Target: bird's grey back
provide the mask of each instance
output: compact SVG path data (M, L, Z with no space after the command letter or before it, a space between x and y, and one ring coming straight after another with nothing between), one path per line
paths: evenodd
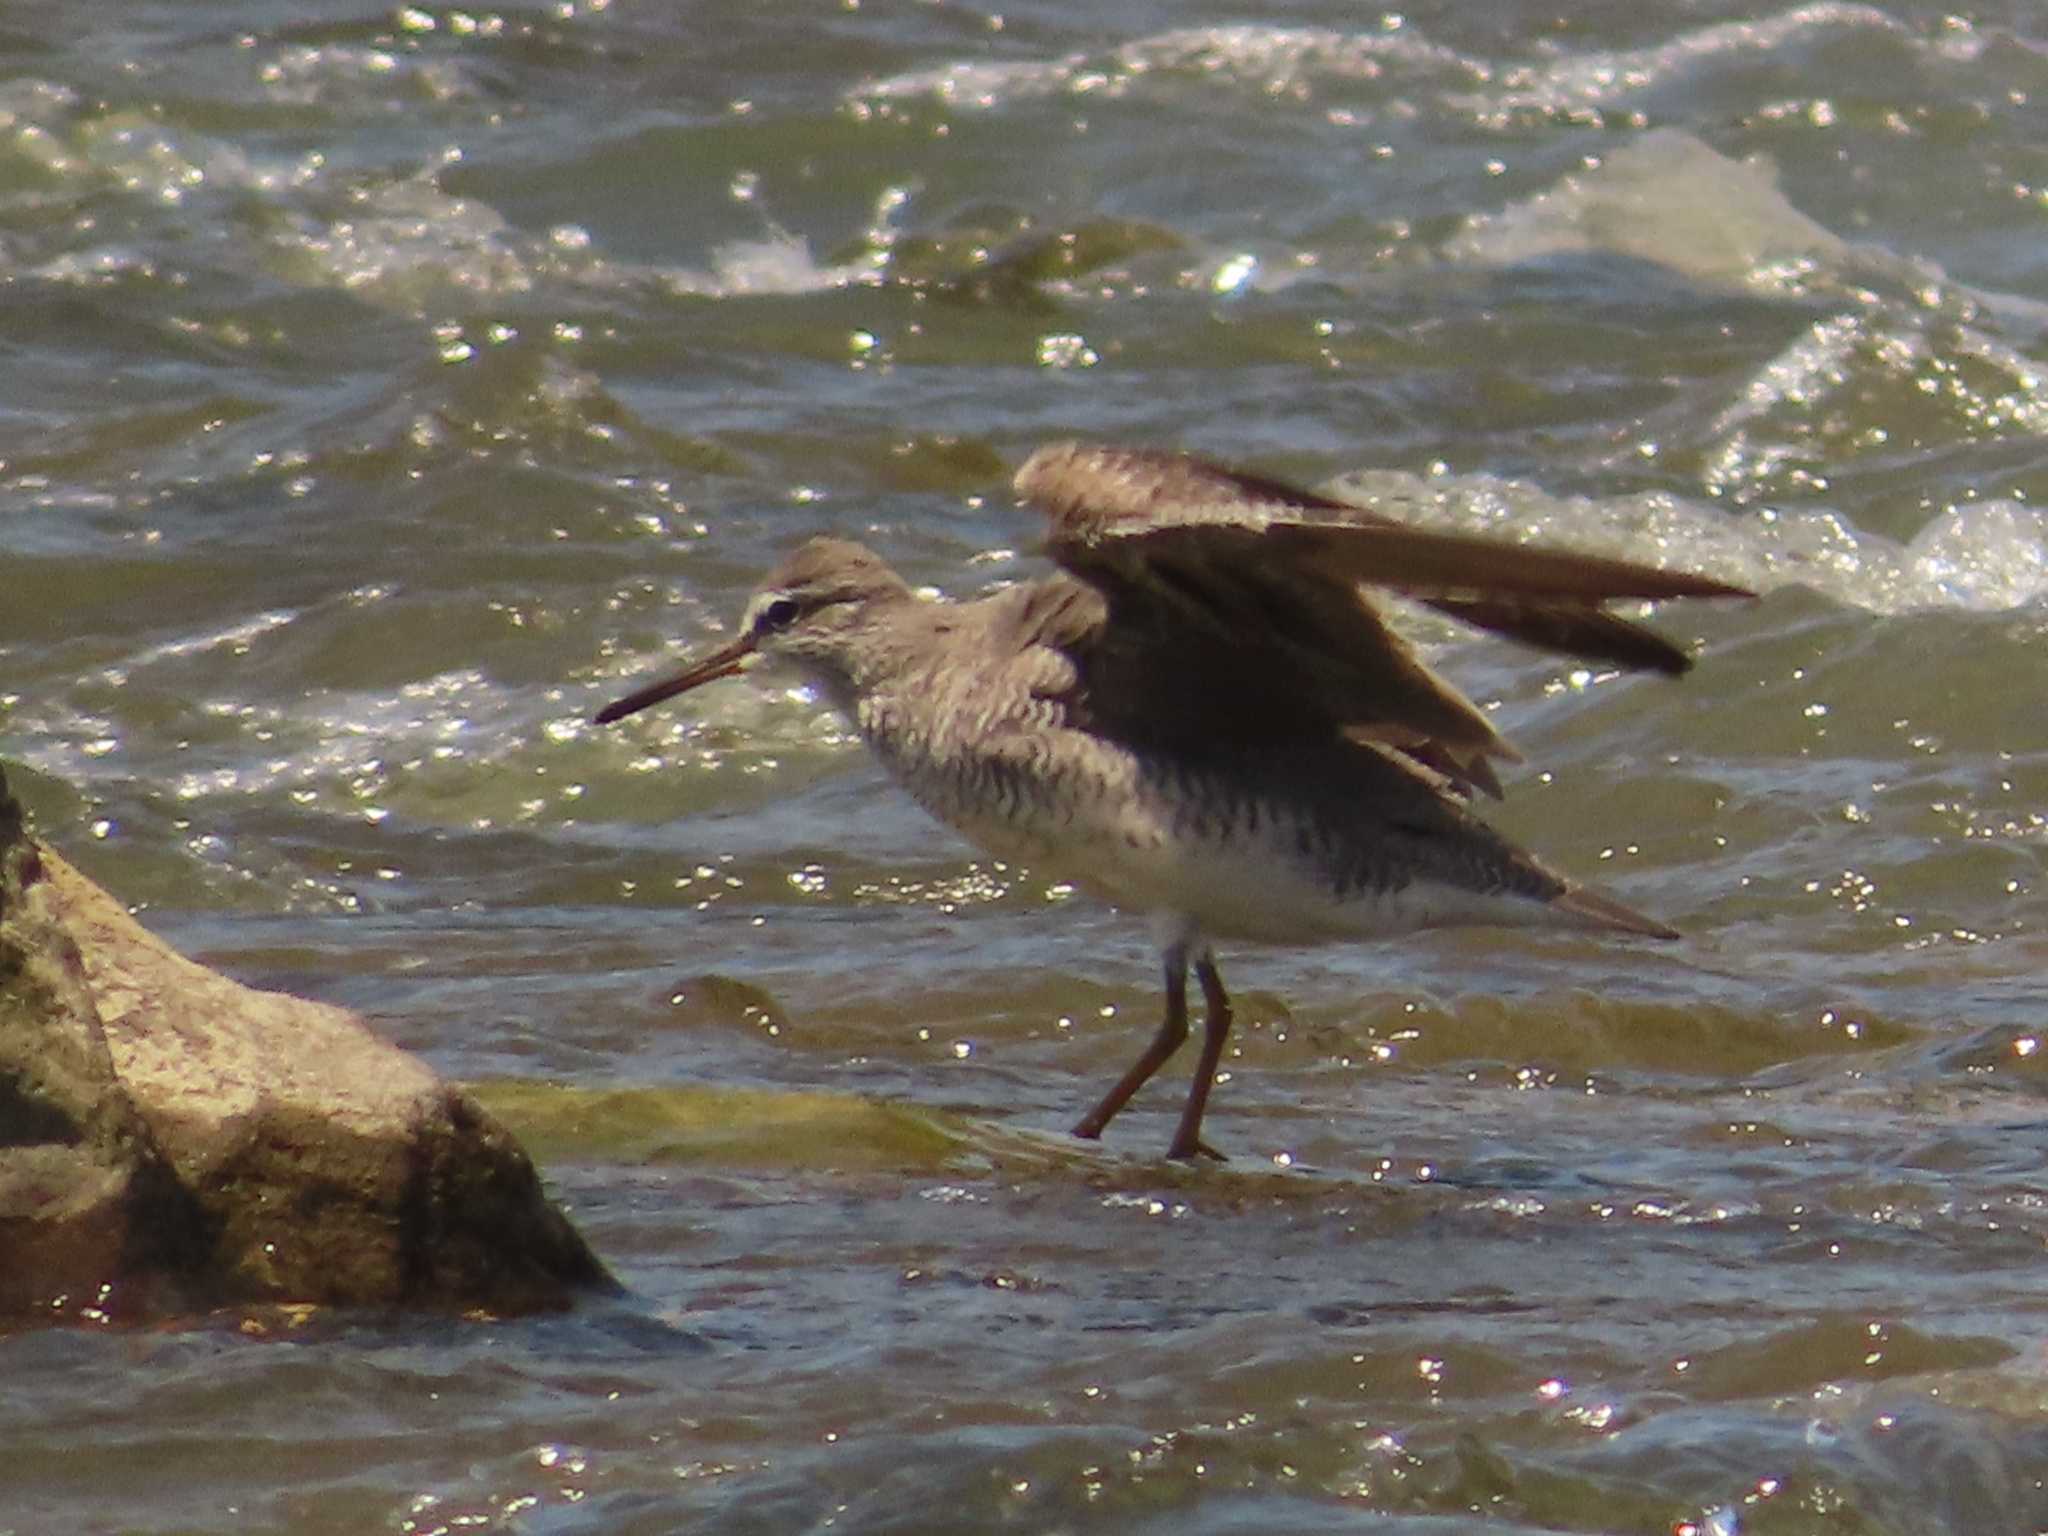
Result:
M1439 777L1392 748L1346 736L1328 718L1287 702L1284 686L1235 674L1227 648L1187 647L1165 662L1172 636L1138 642L1117 633L1103 594L1067 572L1058 572L973 602L900 604L847 640L861 685L847 703L863 737L899 782L929 810L987 848L1081 882L1114 900L1136 901L1146 894L1118 884L1133 861L1166 845L1296 863L1337 900L1392 893L1423 879L1465 890L1549 899L1566 883L1463 810Z

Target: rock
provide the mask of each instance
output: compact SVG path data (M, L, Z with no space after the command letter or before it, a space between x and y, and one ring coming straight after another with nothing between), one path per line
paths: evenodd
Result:
M196 1230L198 1209L181 1191L117 1076L87 984L82 956L52 912L39 849L24 833L19 811L0 778L0 1256L0 1316L40 1304L99 1300L101 1286L120 1277L183 1269L197 1252L180 1248L179 1234Z
M475 1101L338 1007L244 987L179 955L136 923L120 904L29 835L0 777L0 1315L69 1301L127 1315L255 1301L416 1305L513 1311L566 1305L578 1290L615 1284L562 1213L547 1200L526 1153Z

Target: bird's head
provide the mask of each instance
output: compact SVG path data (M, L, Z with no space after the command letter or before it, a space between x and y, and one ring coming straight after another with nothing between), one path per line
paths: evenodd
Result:
M748 667L757 658L790 660L826 673L840 671L850 641L875 605L911 597L909 588L884 561L860 544L826 537L813 537L786 556L763 579L748 600L735 639L676 672L604 707L593 720L604 725Z

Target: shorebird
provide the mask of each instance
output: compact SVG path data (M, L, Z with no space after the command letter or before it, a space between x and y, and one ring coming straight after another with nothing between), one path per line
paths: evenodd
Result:
M1376 937L1450 924L1545 924L1670 940L1673 929L1553 870L1487 826L1465 806L1474 791L1500 796L1492 761L1520 758L1471 702L1431 670L1388 624L1370 589L1393 591L1460 620L1540 648L1629 668L1680 674L1691 663L1675 644L1605 608L1609 600L1751 596L1718 580L1605 558L1413 528L1352 504L1190 456L1064 442L1037 450L1015 476L1016 492L1047 514L1054 572L971 601L924 601L878 556L855 542L814 536L780 561L753 592L732 642L598 712L607 724L765 659L793 663L852 724L888 771L925 809L995 856L1075 884L1121 909L1150 913L1162 954L1166 1016L1136 1063L1072 1129L1093 1140L1187 1038L1190 963L1207 1004L1202 1049L1168 1157L1215 1156L1200 1130L1232 1018L1212 945L1220 937L1298 943Z

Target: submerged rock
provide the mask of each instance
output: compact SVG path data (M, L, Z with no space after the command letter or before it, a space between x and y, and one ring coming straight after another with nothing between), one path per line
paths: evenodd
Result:
M614 1283L565 1216L547 1200L525 1151L468 1095L337 1007L242 986L178 954L137 924L120 904L29 835L0 777L0 1315L69 1304L125 1314L253 1301L410 1304L510 1311L565 1305L578 1289Z

